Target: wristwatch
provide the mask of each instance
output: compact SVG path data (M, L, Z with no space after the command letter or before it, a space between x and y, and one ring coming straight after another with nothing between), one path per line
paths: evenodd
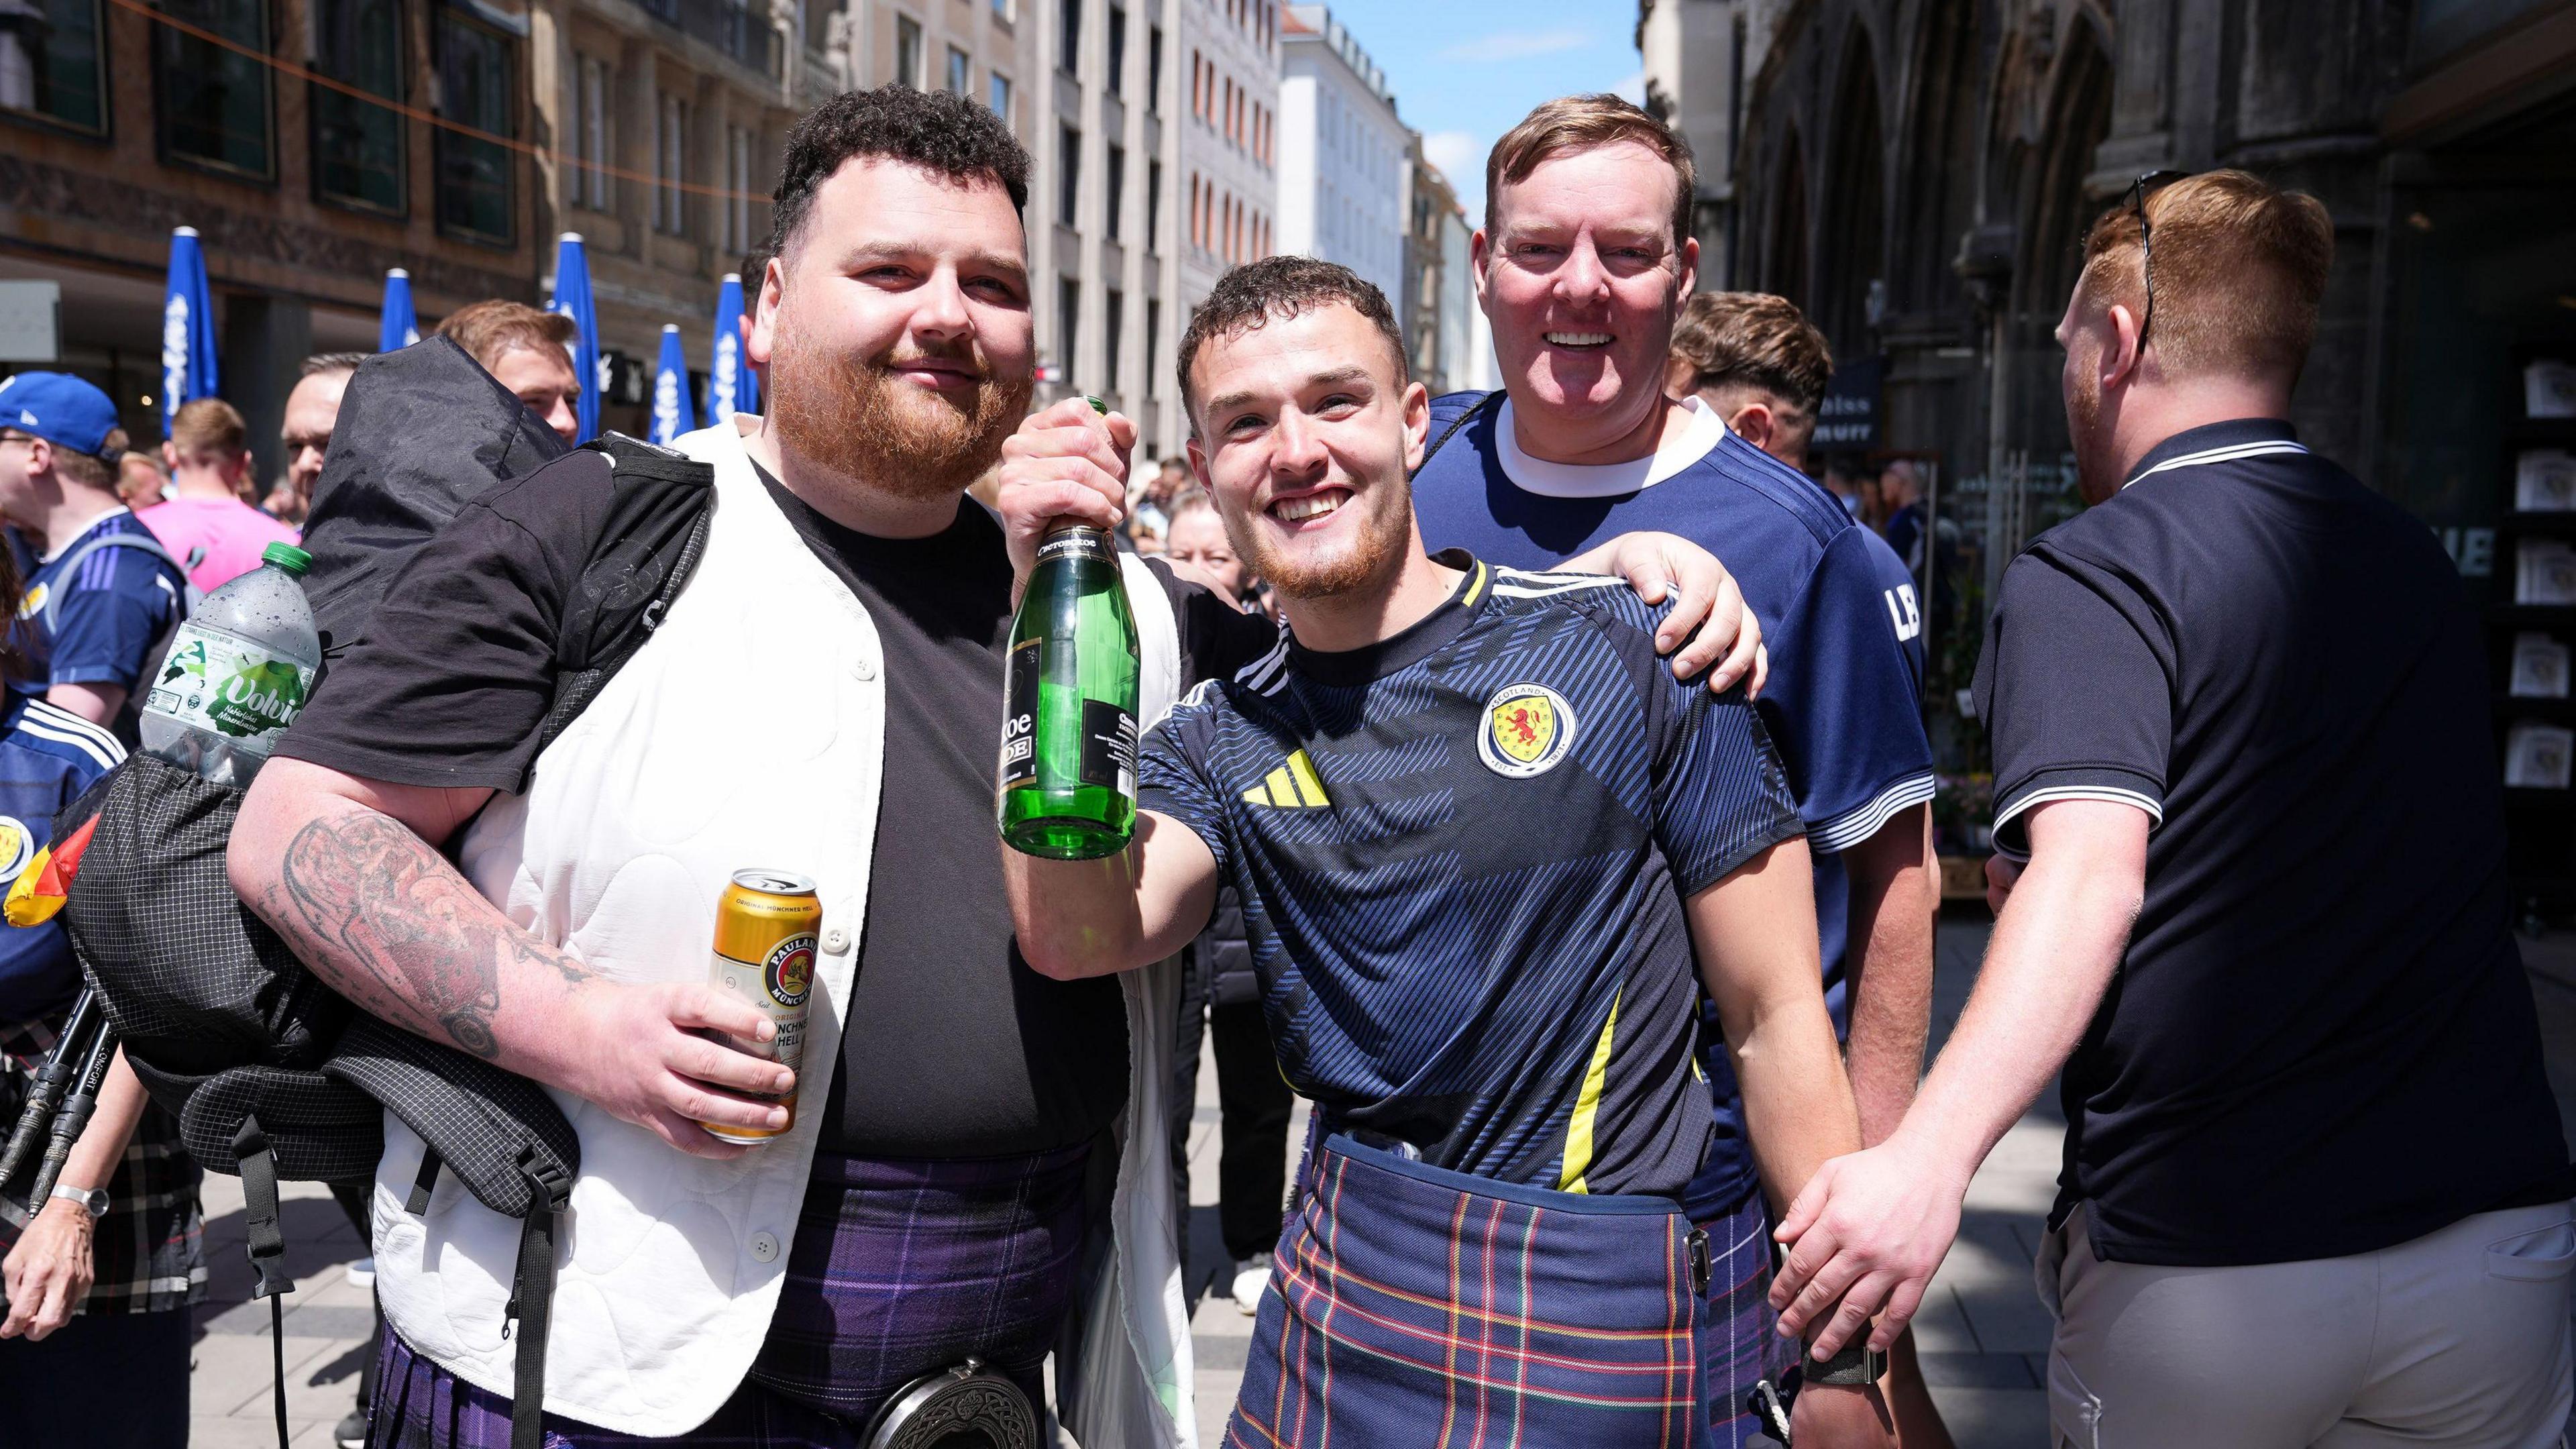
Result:
M102 1187L80 1189L58 1183L49 1194L49 1199L64 1199L80 1204L93 1221L103 1218L110 1205L109 1193Z
M1803 1359L1802 1378L1805 1383L1841 1386L1866 1386L1876 1383L1885 1370L1885 1355L1869 1348L1864 1340L1847 1345L1830 1359L1818 1360L1810 1356Z

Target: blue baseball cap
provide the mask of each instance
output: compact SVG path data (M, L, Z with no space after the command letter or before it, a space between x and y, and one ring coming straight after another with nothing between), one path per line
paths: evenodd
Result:
M114 405L103 391L77 376L54 372L28 371L0 380L0 426L40 437L70 451L104 457L107 435L121 426Z

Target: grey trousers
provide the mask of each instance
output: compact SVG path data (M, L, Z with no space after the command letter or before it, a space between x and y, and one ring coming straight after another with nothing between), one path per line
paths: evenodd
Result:
M2576 1367L2570 1332L2570 1272L2576 1268L2576 1212L2564 1203L2472 1215L2427 1236L2383 1250L2340 1258L2235 1267L2181 1268L2100 1261L2092 1253L2081 1208L2045 1239L2035 1267L2039 1295L2057 1319L2047 1382L2053 1443L2075 1449L2345 1449L2437 1445L2469 1449L2548 1449L2563 1443Z

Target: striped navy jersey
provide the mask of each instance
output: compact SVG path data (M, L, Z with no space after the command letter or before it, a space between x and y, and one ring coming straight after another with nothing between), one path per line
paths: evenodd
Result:
M1287 1079L1344 1127L1408 1144L1424 1161L1490 1178L1578 1192L1681 1194L1713 1133L1708 1090L1694 1072L1698 987L1682 901L1802 827L1780 763L1753 709L1672 676L1652 645L1660 615L1614 578L1496 571L1462 554L1445 555L1464 574L1452 597L1419 624L1369 649L1331 653L1304 650L1290 639L1230 680L1203 683L1147 739L1140 766L1140 803L1198 833L1239 895L1268 1022Z
M0 889L17 876L50 841L54 816L125 756L115 735L79 716L13 688L5 691L5 707L0 707ZM25 1025L66 1008L82 980L62 921L56 920L37 927L0 928L0 1024Z

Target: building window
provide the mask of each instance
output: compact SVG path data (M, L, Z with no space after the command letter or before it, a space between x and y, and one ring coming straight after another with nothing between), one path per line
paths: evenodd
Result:
M1111 145L1106 148L1105 184L1105 218L1104 233L1108 240L1121 240L1121 223L1126 153L1124 147Z
M989 108L1009 126L1012 118L1012 83L1008 78L998 73L990 73L988 77L987 93Z
M971 95L971 60L966 52L952 46L947 50L947 91L962 96Z
M510 37L453 9L441 7L433 30L440 114L462 125L505 140L516 136L516 58ZM501 141L439 129L435 154L437 220L442 229L505 245L515 237L515 154Z
M1080 283L1075 277L1060 276L1057 295L1058 311L1059 352L1063 370L1063 382L1072 384L1077 353L1080 293Z
M1146 199L1147 213L1144 242L1149 252L1158 252L1160 248L1160 195L1163 182L1163 166L1158 159L1149 159Z
M1124 94L1123 77L1123 64L1127 17L1124 9L1113 5L1107 11L1106 45L1107 89L1112 94Z
M923 32L919 22L908 16L898 14L895 23L896 31L894 83L908 88L921 89L923 78Z
M166 157L265 179L274 177L270 72L263 60L269 49L267 0L160 0L159 10L184 24L242 47L237 50L174 25L152 25L161 146Z
M1079 193L1081 133L1075 127L1059 124L1059 172L1058 223L1070 227L1076 225Z
M1105 295L1105 359L1106 385L1110 390L1123 391L1121 366L1124 316L1123 311L1123 292L1110 288Z
M1145 304L1145 347L1143 393L1148 400L1159 396L1158 342L1160 327L1160 299L1149 297Z
M1163 69L1164 47L1164 32L1160 26L1150 26L1147 65L1148 71L1146 97L1146 104L1149 114L1160 114L1160 80Z
M994 19L1007 24L1015 18L1014 0L991 0L991 11Z
M35 23L0 27L0 108L33 116L80 131L103 135L107 129L101 11L104 0L35 0Z
M613 72L607 60L578 55L576 71L576 201L590 210L604 212L613 209L611 128L614 111Z
M308 87L316 194L325 199L392 215L406 210L403 121L396 111L319 84ZM399 0L349 0L313 10L314 68L318 74L398 103L403 97L402 15Z
M676 236L685 234L687 225L686 194L683 188L688 184L687 149L689 129L689 103L683 98L664 91L657 96L656 189L654 229Z
M745 127L727 126L727 195L724 202L726 219L725 250L738 254L750 250L754 244L752 228L752 207L757 188L755 161L756 138L753 131Z
M1081 13L1084 0L1060 0L1059 68L1069 74L1078 73L1078 61L1081 45Z

